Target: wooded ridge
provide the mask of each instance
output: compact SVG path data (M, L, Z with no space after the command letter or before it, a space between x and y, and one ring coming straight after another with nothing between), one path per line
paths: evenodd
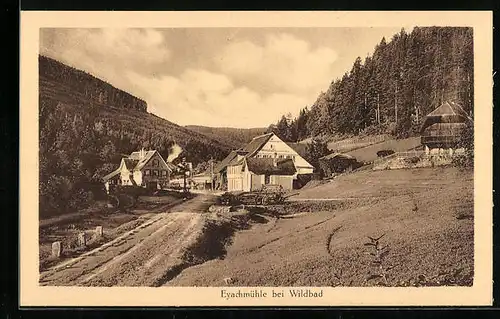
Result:
M450 100L459 104L472 118L474 101L473 32L472 28L462 27L415 27L409 34L403 29L388 42L384 37L375 48L373 54L363 60L359 56L354 62L352 68L341 77L333 80L325 92L321 93L313 104L301 110L297 118L284 114L276 124L270 126L268 130L273 131L287 141L295 141L323 135L328 136L388 133L400 137L407 137L417 134L423 117L443 103Z

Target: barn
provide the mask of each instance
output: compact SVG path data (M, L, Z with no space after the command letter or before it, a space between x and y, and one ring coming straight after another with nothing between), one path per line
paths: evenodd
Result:
M420 132L421 134L421 143L431 149L453 149L457 148L459 143L461 134L465 127L467 121L472 121L471 119L459 104L449 101L444 103L426 116L422 124Z

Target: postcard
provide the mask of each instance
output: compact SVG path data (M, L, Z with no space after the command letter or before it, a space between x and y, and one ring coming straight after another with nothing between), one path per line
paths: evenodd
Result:
M492 11L381 12L292 11L240 12L61 12L22 11L21 15L20 100L20 306L445 306L492 305Z

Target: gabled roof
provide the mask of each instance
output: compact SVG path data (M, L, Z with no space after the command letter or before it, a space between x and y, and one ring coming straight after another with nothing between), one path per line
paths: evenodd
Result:
M239 158L238 160L238 157L236 157L232 159L227 165L227 166L231 166L240 165L244 162L244 158Z
M421 133L428 127L436 123L463 123L467 121L472 121L472 120L459 104L455 103L451 101L447 101L426 116L422 124L421 129Z
M253 173L259 175L294 175L296 172L296 170L292 159L288 159L277 161L276 166L274 164L274 160L270 158L245 158L249 170Z
M141 151L132 152L126 159L136 161L136 164L133 169L135 170L139 170L143 168L156 153L157 153L164 162L169 170L172 171L175 169L173 164L169 163L167 163L159 153L155 150L151 150L147 151L144 151L144 155L141 159ZM127 167L128 169L128 164Z
M218 173L224 169L233 159L237 157L237 153L236 151L232 151L214 168L214 172L217 173Z
M247 152L246 156L251 156L258 152L269 140L269 139L275 134L271 132L271 133L264 134L253 138L242 150L246 152Z
M149 151L144 151L144 155L141 159L141 153L140 151L134 152L130 154L129 159L136 160L138 161L137 166L136 164L135 170L139 170L146 165L146 164L156 152L155 150L151 150Z
M116 170L108 174L102 178L104 182L105 182L120 174L120 169L116 169Z
M427 115L428 117L437 116L448 116L455 115L462 116L466 118L469 116L467 114L460 105L452 101L447 101L433 111Z
M178 170L178 167L175 165L169 162L166 162L166 165L168 169L172 172Z
M286 142L286 144L290 147L298 154L302 157L304 158L307 157L307 144L303 143Z
M134 170L137 165L139 162L140 161L128 158L123 158L123 162L124 162L126 168L130 171Z

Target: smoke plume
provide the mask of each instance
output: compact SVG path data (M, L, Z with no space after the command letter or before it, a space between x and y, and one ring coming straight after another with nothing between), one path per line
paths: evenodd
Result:
M171 163L173 161L178 157L183 150L176 142L170 149L169 154L167 160L167 162Z

